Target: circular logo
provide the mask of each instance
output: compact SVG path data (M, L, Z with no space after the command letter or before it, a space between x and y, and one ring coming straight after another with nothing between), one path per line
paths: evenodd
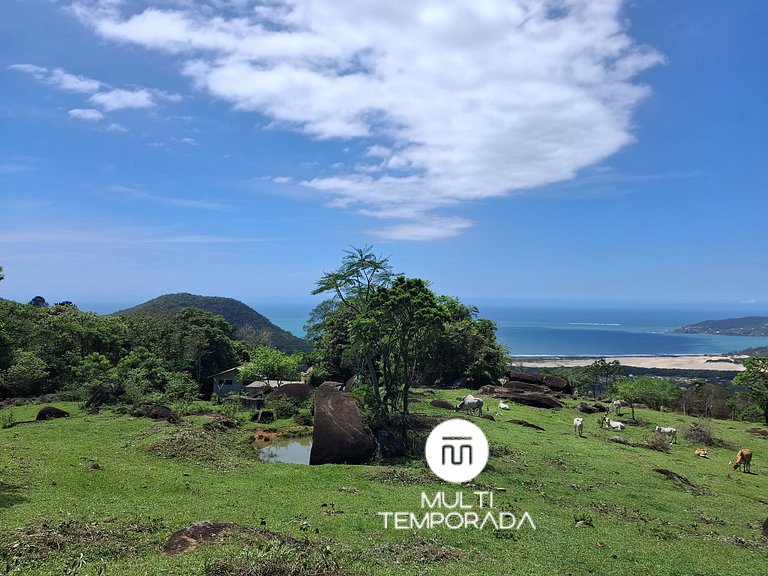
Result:
M425 452L428 465L435 475L448 482L455 483L461 483L469 481L476 477L484 468L487 462L489 453L488 441L480 428L471 422L461 419L451 419L440 424L433 429L426 442Z

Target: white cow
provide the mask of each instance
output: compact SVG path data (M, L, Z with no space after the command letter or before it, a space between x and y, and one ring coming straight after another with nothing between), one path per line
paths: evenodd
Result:
M476 409L478 413L478 417L482 415L483 400L472 395L466 395L461 401L455 408L455 411L466 410L469 414Z
M607 414L601 421L601 425L615 430L623 430L626 426L624 423L616 421L611 420Z
M508 404L500 400L498 408L495 414L495 417L500 417L501 415L501 410L510 410L510 408Z
M582 437L584 421L582 417L576 417L573 421L574 433L581 437Z
M626 401L619 399L617 399L612 402L612 407L615 413L620 416L621 414L621 408L628 405Z
M670 444L676 443L676 438L677 432L676 428L672 427L666 427L656 426L655 431L667 437Z

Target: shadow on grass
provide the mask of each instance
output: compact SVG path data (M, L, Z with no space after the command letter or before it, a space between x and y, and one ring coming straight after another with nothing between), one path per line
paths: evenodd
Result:
M0 509L10 508L15 505L16 505L30 501L21 494L22 490L20 486L10 484L0 481Z

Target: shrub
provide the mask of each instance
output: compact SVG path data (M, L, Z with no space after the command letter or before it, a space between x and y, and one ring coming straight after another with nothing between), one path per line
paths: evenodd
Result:
M670 453L670 446L668 437L658 432L654 432L644 436L644 440L642 446L648 448L666 453Z
M12 410L4 411L0 419L0 428L5 429L10 428L14 425L16 421L15 416Z
M266 408L273 411L276 419L281 419L290 418L299 411L295 403L285 396L276 399L268 398L266 402Z
M712 426L707 422L696 422L683 427L682 434L685 439L692 444L714 447L727 447L728 443L723 440L714 436Z
M294 414L293 417L294 420L297 424L305 426L312 426L314 422L313 417L304 411Z

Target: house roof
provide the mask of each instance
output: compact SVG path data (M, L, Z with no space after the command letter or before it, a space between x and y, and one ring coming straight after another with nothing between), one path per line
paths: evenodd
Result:
M298 383L303 383L298 381L289 381L267 380L257 380L245 386L245 388L250 388L252 389L264 387L269 387L276 388L283 385L287 384Z
M218 376L227 375L231 373L239 373L239 372L242 368L242 366L238 366L219 372L208 377L211 378L215 378Z

